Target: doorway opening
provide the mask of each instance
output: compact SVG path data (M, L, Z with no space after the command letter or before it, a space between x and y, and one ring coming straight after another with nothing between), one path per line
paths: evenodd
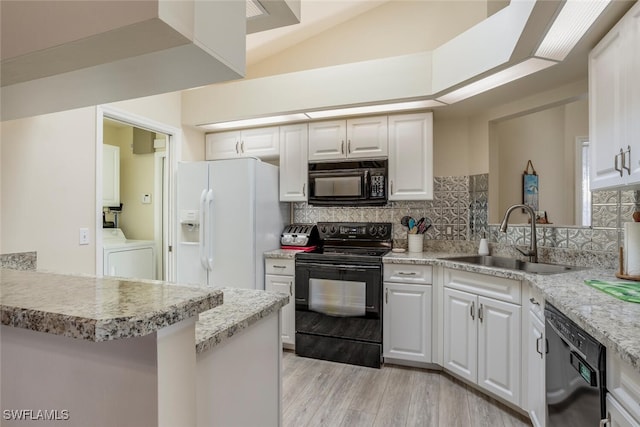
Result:
M179 142L178 130L130 114L101 107L98 112L97 188L96 247L96 273L107 276L174 281L173 272L172 243L173 229L171 220L174 214L172 210L173 186L172 178L175 147Z

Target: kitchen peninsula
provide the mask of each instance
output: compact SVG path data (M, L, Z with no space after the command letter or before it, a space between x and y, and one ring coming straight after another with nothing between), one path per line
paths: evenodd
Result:
M238 373L239 366L217 366L235 357L237 365L244 361L237 357L238 346L254 345L257 349L270 340L274 348L279 349L278 311L288 298L259 291L240 295L234 290L183 286L156 281L139 281L0 269L0 358L2 425L43 425L42 420L55 420L69 426L196 426L201 418L197 403L200 389L207 388L205 399L223 393L228 384L219 378L204 382L202 376L225 368ZM264 385L275 396L280 396L279 381ZM278 418L280 409L278 400L269 410ZM256 330L266 331L261 342L255 342ZM255 303L250 310L240 302ZM279 364L279 356L269 359Z

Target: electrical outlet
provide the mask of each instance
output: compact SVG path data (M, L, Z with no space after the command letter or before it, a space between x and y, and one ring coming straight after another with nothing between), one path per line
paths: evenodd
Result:
M79 233L79 244L82 245L87 245L90 243L89 234L89 229L87 228L80 228Z
M448 237L452 237L453 235L453 231L452 226L448 225L445 230L445 235Z

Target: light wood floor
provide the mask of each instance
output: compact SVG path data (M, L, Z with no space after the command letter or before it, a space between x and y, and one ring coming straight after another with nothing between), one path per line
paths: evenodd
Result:
M378 369L343 364L299 357L289 351L283 353L283 427L328 426L368 427L377 426L389 427L396 426L471 427L522 427L531 425L526 418L442 372L388 365Z

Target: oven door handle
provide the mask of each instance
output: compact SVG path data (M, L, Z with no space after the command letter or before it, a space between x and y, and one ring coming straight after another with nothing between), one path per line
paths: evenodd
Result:
M296 266L303 267L309 267L326 269L346 271L356 271L361 272L373 270L379 270L381 266L353 265L337 264L311 263L306 263L298 262Z

